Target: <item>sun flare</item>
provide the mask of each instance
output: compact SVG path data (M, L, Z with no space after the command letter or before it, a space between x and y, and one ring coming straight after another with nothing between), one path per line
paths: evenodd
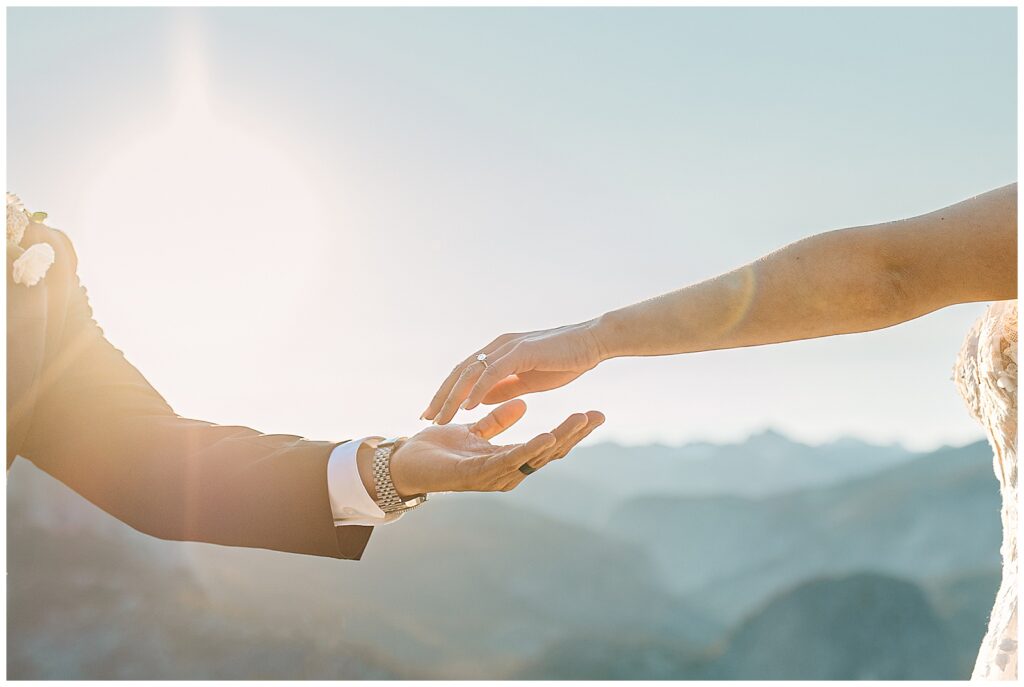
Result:
M226 259L231 261L233 274L243 276L247 268L260 275L280 264L282 251L298 223L313 227L322 223L321 205L304 176L300 157L288 149L289 134L266 129L217 102L209 76L201 34L194 25L181 26L175 48L172 100L164 115L147 125L141 135L127 138L107 153L107 164L95 172L87 198L88 217L102 217L106 242L161 253L161 265L172 265L183 278L178 288L214 292L220 288ZM265 278L250 284L252 302L261 303L260 289L271 289Z

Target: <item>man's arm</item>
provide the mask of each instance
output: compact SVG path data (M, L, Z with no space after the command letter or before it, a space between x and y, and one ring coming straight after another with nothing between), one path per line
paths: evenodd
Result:
M162 397L105 337L94 319L84 290L77 279L73 249L63 235L53 232L59 238L58 259L68 260L68 310L58 350L43 374L31 431L23 453L25 457L109 513L145 533L165 539L197 541L344 558L360 558L372 528L355 526L336 528L327 486L327 462L337 443L309 441L290 435L264 435L249 428L217 425L178 417Z
M47 288L68 289L63 332L38 384L39 398L22 455L100 507L139 530L164 539L197 541L343 558L360 558L373 525L394 521L395 513L385 514L374 501L373 439L339 443L308 441L292 435L265 435L245 427L221 426L177 416L166 402L103 336L76 275L74 253L65 236L52 231L59 257ZM521 444L498 446L488 441L518 421L525 411L525 404L516 400L498 408L474 424L428 428L400 443L390 456L389 471L394 490L402 497L444 491L506 491L518 485L528 474L565 455L605 419L597 411L573 414L556 428Z

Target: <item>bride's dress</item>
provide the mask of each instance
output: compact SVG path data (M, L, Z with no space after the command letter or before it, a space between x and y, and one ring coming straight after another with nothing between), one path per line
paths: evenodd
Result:
M994 453L994 470L1000 484L1002 504L1003 541L1001 551L1003 569L1002 580L973 672L972 679L1017 679L1017 409L1017 301L995 302L976 323L965 341L955 368L955 381L972 415L984 426Z

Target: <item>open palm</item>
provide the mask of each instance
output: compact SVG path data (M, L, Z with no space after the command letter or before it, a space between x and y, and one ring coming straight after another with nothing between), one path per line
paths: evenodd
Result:
M494 445L490 440L516 423L525 414L526 404L520 400L514 400L500 406L476 423L431 426L413 436L396 450L391 460L392 477L397 491L404 496L441 491L510 491L527 476L520 468L526 466L535 470L565 455L580 441L604 421L604 415L597 411L573 414L552 431L539 434L524 444Z

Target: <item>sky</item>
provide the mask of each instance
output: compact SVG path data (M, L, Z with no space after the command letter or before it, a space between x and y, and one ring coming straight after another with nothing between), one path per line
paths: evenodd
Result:
M1016 10L1012 8L662 8L656 9L8 8L7 187L72 238L97 320L110 338L183 416L323 439L413 433L426 424L417 418L452 365L498 335L576 322L729 270L811 233L917 215L1016 180ZM969 303L879 332L739 350L606 362L567 388L528 398L527 417L504 437L519 442L577 410L600 409L609 419L590 439L630 444L738 440L770 426L812 444L850 435L922 450L981 437L949 379L962 338L985 305Z

